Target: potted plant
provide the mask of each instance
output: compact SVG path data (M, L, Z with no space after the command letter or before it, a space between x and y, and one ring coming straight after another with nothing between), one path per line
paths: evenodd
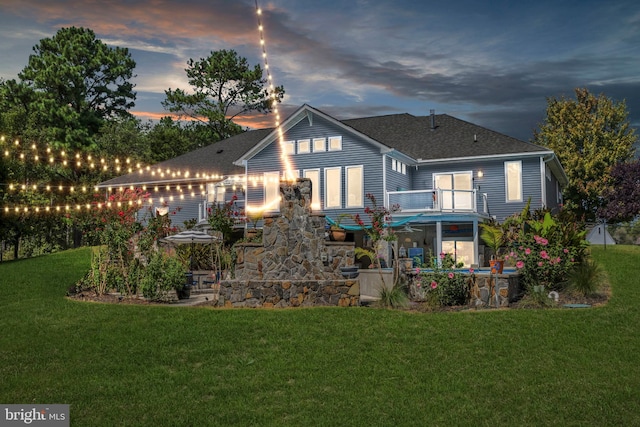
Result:
M351 216L348 214L339 214L336 221L330 225L329 232L329 237L331 241L345 241L346 237L346 231L341 225L341 223L345 218Z
M490 263L492 273L502 273L504 266L504 260L500 256L500 250L505 243L505 234L503 230L499 225L490 223L484 223L479 225L482 229L480 236L486 246L491 247L493 254L492 252Z
M251 227L246 229L246 237L250 240L255 239L258 235L257 223L263 218L262 210L250 209L252 210L247 210L247 220L251 225Z

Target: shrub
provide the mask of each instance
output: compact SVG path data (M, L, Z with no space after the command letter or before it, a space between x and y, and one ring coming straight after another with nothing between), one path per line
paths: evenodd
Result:
M440 261L430 256L431 263L430 267L431 271L425 272L421 272L416 279L415 290L420 299L427 301L432 305L437 306L450 306L467 304L470 298L470 291L467 278L463 274L452 269L456 266L453 256L449 254L440 253Z
M408 306L409 299L406 290L404 286L398 282L393 287L389 288L382 286L380 292L380 299L377 304L382 307L391 308L402 308Z
M604 274L599 264L594 259L588 259L573 268L570 274L568 285L568 289L575 291L585 296L596 295L604 279Z
M184 274L185 270L184 266L177 258L169 256L162 252L157 252L152 254L146 267L141 275L140 284L140 288L144 297L153 300L165 300L169 298L169 292L172 290L180 290L184 285L186 279Z
M587 243L583 239L585 234L584 230L579 228L574 222L566 223L570 218L554 219L549 212L538 213L538 218L523 220L524 214L512 217L506 220L503 226L508 233L510 252L505 258L518 269L526 287L531 290L533 286L543 285L547 290L559 290L565 287L569 275L573 268L586 258Z

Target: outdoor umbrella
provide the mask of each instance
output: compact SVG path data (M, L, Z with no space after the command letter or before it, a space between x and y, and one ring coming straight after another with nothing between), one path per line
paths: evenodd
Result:
M213 236L204 232L195 230L187 230L164 238L163 241L178 245L183 244L191 244L190 261L190 267L193 271L193 245L196 243L208 244L213 243L217 243L222 241L222 236L217 231Z

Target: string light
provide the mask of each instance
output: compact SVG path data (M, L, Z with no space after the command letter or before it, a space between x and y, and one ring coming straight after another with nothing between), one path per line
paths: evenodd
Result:
M286 153L284 135L280 125L280 118L277 103L278 97L277 92L273 83L273 78L269 64L264 33L264 29L262 21L262 11L258 4L258 0L255 0L255 4L258 21L258 27L264 65L270 92L273 99L272 108L275 115L275 123L279 145L282 154L281 157L285 172L285 179L289 181L294 181L296 178L289 157Z

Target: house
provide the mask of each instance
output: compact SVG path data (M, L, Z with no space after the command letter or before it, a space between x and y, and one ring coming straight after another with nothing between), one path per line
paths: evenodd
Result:
M250 131L157 165L158 169L186 168L215 171L215 177L190 174L190 180L204 186L197 207L182 210L203 220L207 203L227 199L240 191L246 209L278 210L278 182L286 175L311 179L313 191L313 209L326 215L329 222L336 220L341 213L361 214L368 202L366 195L371 194L386 206L399 205L401 209L392 216L400 237L394 250L423 257L431 253L450 253L466 265L485 263L478 237L479 224L491 218L501 221L522 209L531 199L531 209L546 208L557 209L562 203L561 190L568 180L552 150L518 140L445 114L418 116L403 114L340 120L308 105L303 105L283 122L279 128ZM116 178L101 186L134 185L183 185L180 176L165 177L160 183L147 173ZM352 237L358 246L368 244L362 232L353 227Z

